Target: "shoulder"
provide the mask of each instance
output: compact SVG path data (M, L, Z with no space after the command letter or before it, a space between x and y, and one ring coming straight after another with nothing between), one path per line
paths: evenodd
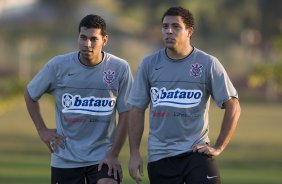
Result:
M165 53L164 49L161 49L151 54L144 57L141 63L141 66L150 66L155 65L160 61L163 56L164 58Z
M196 48L193 49L195 49L194 51L194 55L195 61L198 61L203 65L211 67L214 65L219 65L217 64L221 65L220 62L217 57L214 56L206 52Z
M116 65L122 67L128 67L129 65L127 61L126 60L119 57L110 53L106 52L104 52L104 54L105 62L112 65Z
M157 51L145 57L144 57L143 61L148 62L149 62L156 59L157 58L162 57L160 56L164 55L165 52L164 49L161 49Z
M67 61L69 65L69 63L70 61L75 59L76 56L78 56L78 51L74 51L76 52L65 53L67 54L58 55L54 57L50 60L48 61L48 65L51 66L56 67L58 65L66 64Z
M110 53L106 52L104 52L104 56L106 61L109 62L115 62L123 65L124 63L126 65L128 62L126 60L119 57Z
M196 57L204 60L209 61L217 60L218 59L214 56L202 50L195 48L194 49L196 50L194 50Z

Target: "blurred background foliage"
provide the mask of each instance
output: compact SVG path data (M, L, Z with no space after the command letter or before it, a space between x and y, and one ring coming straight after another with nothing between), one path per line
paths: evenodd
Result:
M26 84L43 65L55 55L67 53L77 49L78 24L82 17L88 14L99 14L105 19L107 23L110 40L105 50L126 59L135 73L143 57L163 47L161 39L161 18L163 13L168 7L181 5L191 10L195 17L196 27L192 40L194 46L216 56L222 62L239 92L241 100L254 101L282 102L282 1L272 0L219 0L215 1L195 0L145 0L141 1L121 0L86 0L82 1L62 0L0 0L0 83L1 89L0 100L22 92Z

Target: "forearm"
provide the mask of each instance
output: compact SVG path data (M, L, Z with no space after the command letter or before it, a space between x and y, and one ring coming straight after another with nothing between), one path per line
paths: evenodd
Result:
M129 112L122 112L124 113L120 113L119 116L118 125L117 125L115 137L113 145L111 149L110 153L115 156L118 157L119 154L124 144L127 137L128 127L128 116Z
M238 99L234 98L233 98L229 100L224 104L225 106L225 111L221 128L220 133L218 137L214 147L220 151L221 152L224 150L230 141L234 133L237 126L238 121L240 116L241 108L240 110L240 105Z
M26 106L30 115L31 119L32 119L37 130L39 132L44 129L46 129L46 126L43 119L40 111L40 107L38 102L32 100L32 99L29 94L27 90L26 90L24 94L25 102L26 102Z
M143 133L144 129L144 115L145 111L144 109L134 108L130 111L129 118L129 136L130 152L133 153L139 152L139 150Z

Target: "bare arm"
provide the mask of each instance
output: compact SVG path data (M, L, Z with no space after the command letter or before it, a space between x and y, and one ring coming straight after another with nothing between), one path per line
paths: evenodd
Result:
M127 137L128 127L128 116L129 112L124 112L119 114L119 118L114 141L112 147L109 151L104 159L102 160L101 161L99 165L99 170L101 169L103 164L104 164L108 165L109 169L108 174L111 175L112 175L112 171L113 173L115 178L117 179L117 175L118 173L121 180L123 176L121 166L118 160L118 157L123 146Z
M138 174L138 169L140 175L143 176L143 161L140 154L140 146L143 133L144 129L144 119L145 109L134 108L130 111L129 120L129 134L130 154L129 169L130 175L138 184L141 180L141 178Z
M33 121L39 135L41 139L47 146L51 152L52 152L56 151L57 147L56 146L58 145L64 148L64 137L56 133L56 129L48 129L43 119L40 111L40 107L38 102L33 100L30 96L27 90L26 90L24 94L25 102L26 102L26 106L31 118Z
M209 146L204 144L194 145L193 150L194 152L199 151L197 152L202 153L214 156L218 156L226 147L230 141L232 137L237 126L238 121L240 116L241 108L240 110L240 105L238 99L234 98L232 98L224 103L225 111L224 115L220 132L215 144L213 148Z
M224 103L225 111L220 133L217 139L216 143L214 147L222 152L226 147L230 141L232 137L237 126L238 121L240 116L241 111L240 106L238 99L234 98L231 99Z
M127 137L128 127L128 116L129 112L124 112L119 114L119 119L116 131L115 139L112 147L111 152L113 155L118 156L124 144Z

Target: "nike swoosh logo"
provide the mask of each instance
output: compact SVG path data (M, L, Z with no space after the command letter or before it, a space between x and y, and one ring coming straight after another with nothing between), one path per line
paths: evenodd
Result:
M219 176L207 176L208 181L210 179L212 179L217 177Z
M158 67L160 68L155 68L155 70L158 70L162 68L163 67Z
M66 75L70 76L74 75L74 73L69 73Z

